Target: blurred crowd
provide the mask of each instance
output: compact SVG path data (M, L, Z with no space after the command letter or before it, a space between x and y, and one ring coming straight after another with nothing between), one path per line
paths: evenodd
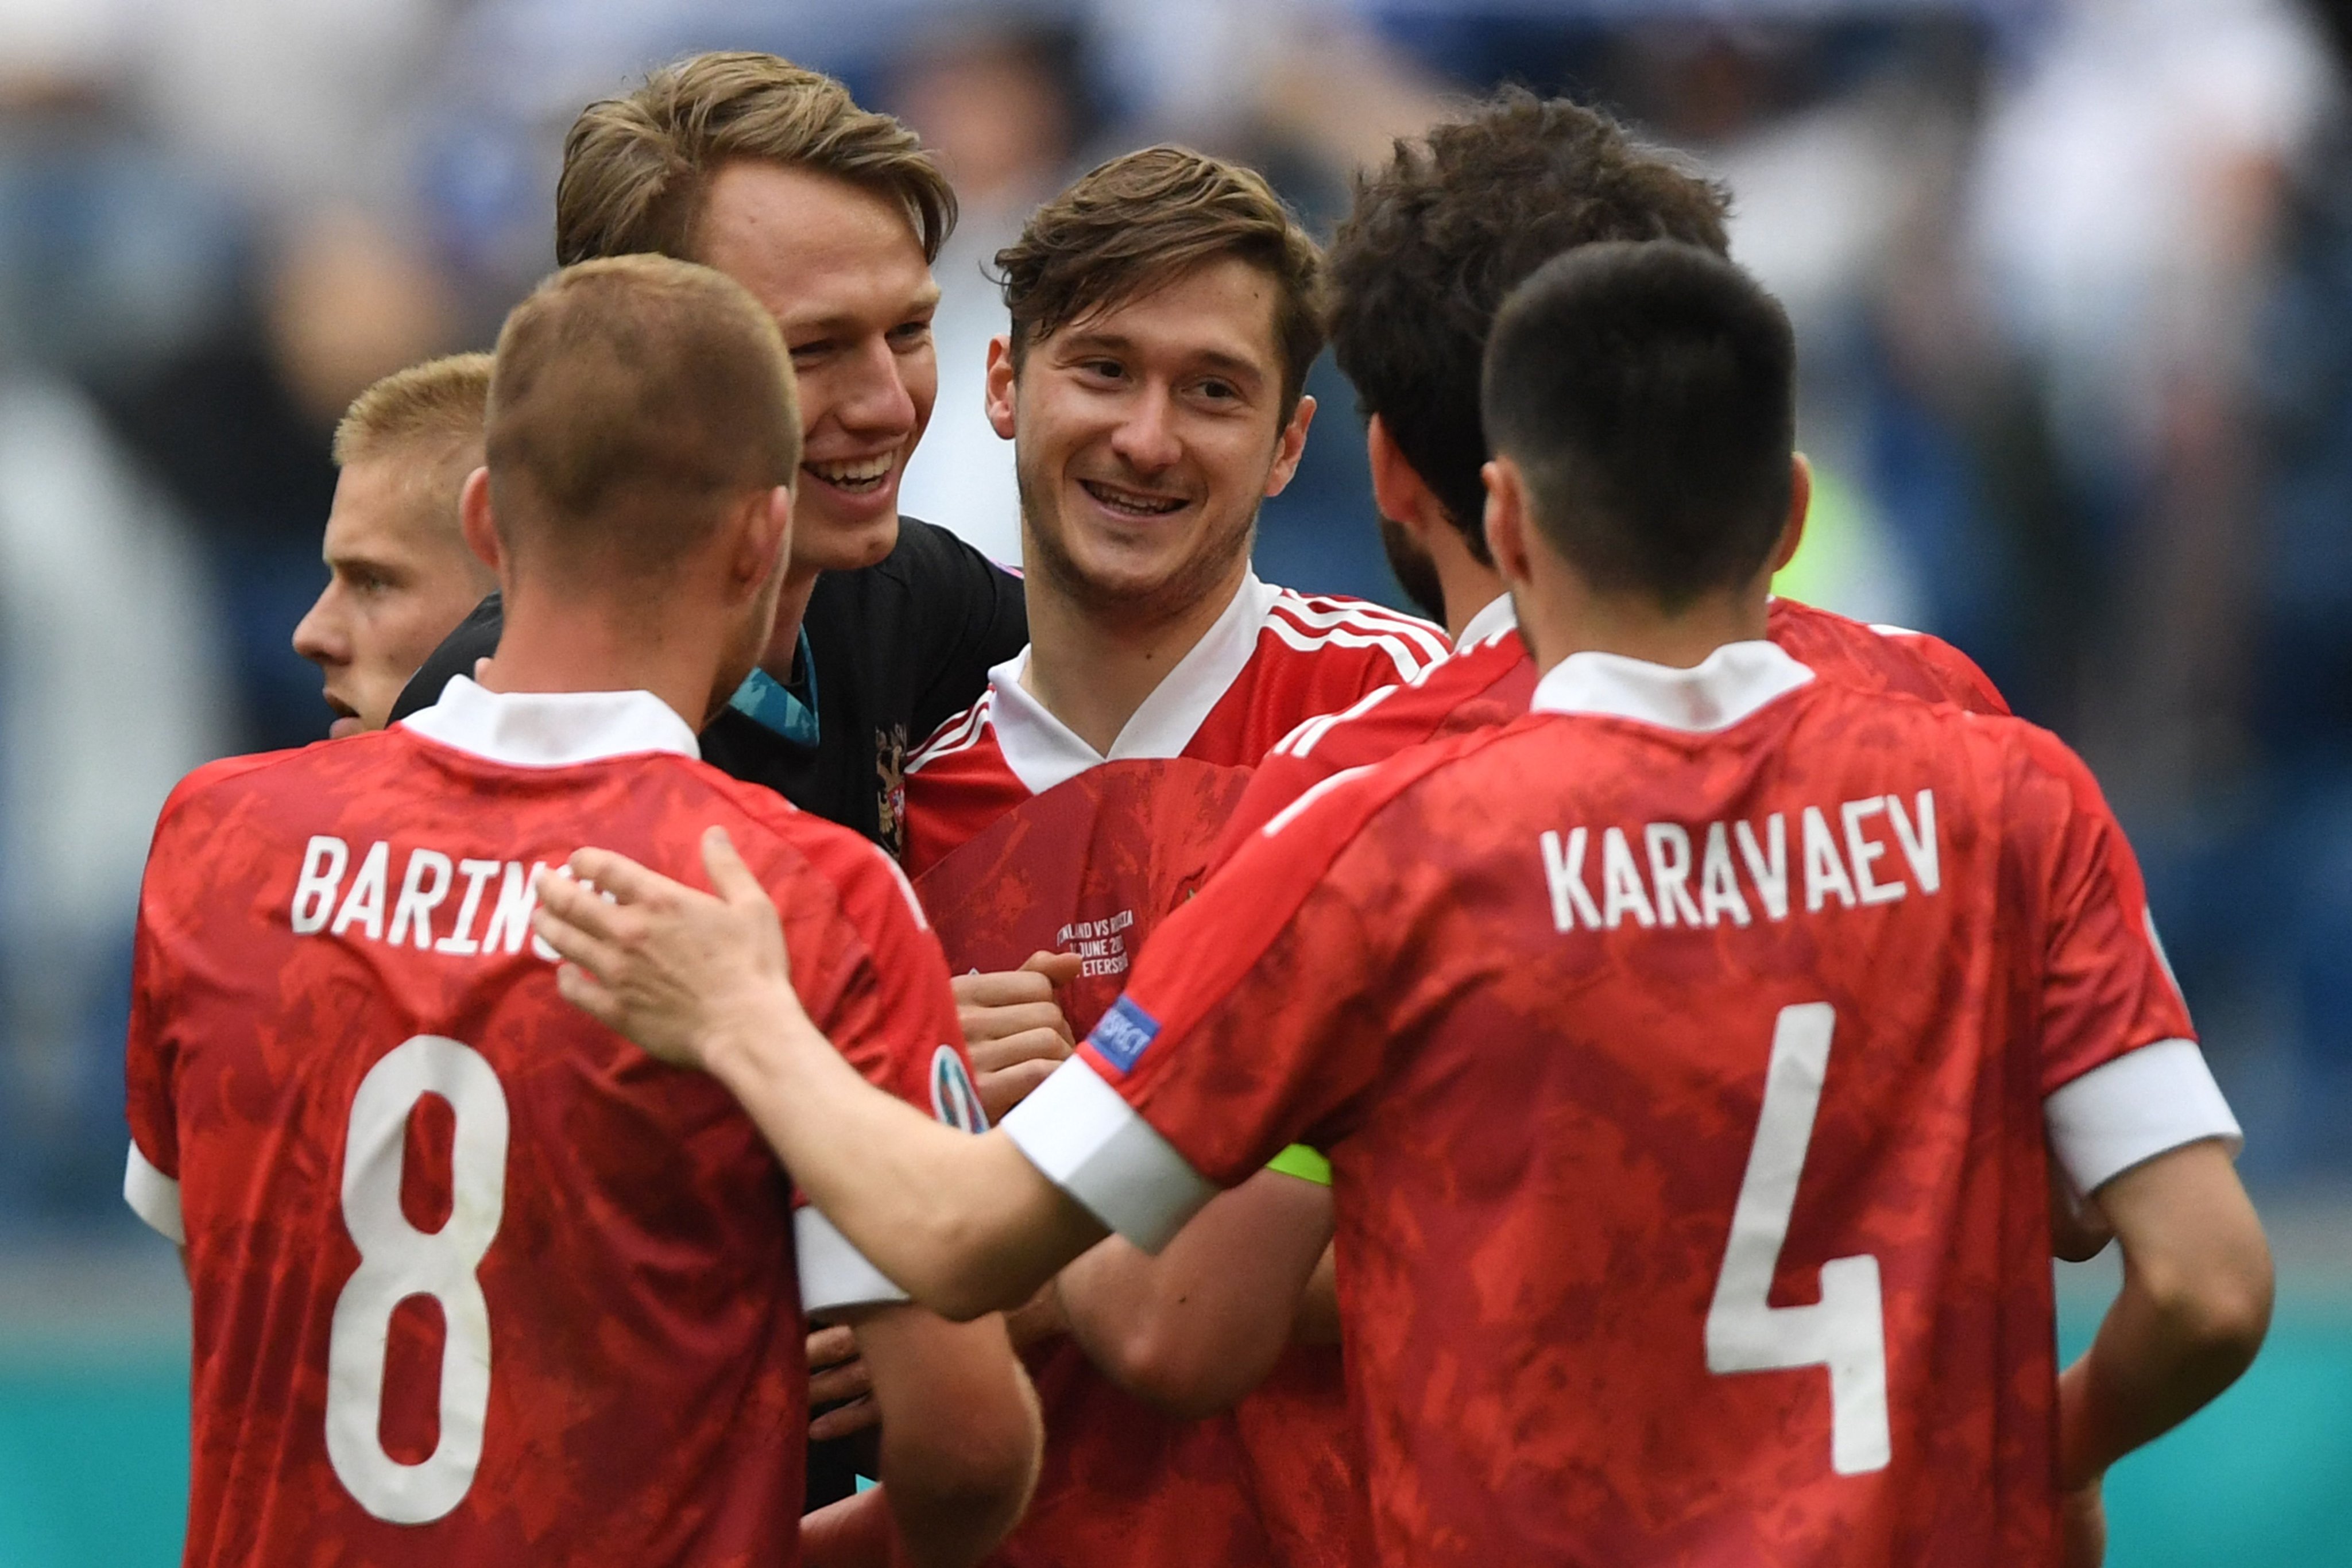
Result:
M215 755L316 740L331 717L289 634L325 580L319 541L335 480L327 438L348 400L380 375L436 352L488 344L504 310L546 268L560 139L574 112L664 60L708 47L768 48L835 73L938 146L962 200L962 224L939 261L940 397L903 504L1007 560L1019 552L1012 459L980 413L984 345L1003 320L987 267L1034 204L1105 152L1166 139L1249 158L1325 233L1346 204L1349 172L1469 93L1507 79L1602 105L1729 181L1736 254L1790 305L1804 356L1802 441L1820 476L1807 545L1781 586L1797 598L1940 633L1972 653L2019 707L2089 754L2141 847L2169 952L2249 1134L2248 1175L2272 1181L2352 1176L2352 10L2281 0L8 0L0 5L0 1226L114 1214L122 1154L121 1052L135 885L156 806L184 770ZM1327 363L1309 384L1325 409L1297 481L1264 516L1258 565L1271 581L1399 601L1379 549L1350 392Z

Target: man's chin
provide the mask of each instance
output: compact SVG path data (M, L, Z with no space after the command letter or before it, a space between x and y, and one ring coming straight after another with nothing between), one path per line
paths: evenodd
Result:
M852 570L873 565L889 556L898 540L900 518L895 509L880 517L846 522L810 517L796 521L793 544L793 565L822 571Z

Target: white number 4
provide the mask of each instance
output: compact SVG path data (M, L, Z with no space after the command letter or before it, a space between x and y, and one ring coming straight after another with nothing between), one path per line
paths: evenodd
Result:
M1851 1476L1886 1468L1891 1455L1880 1270L1874 1256L1860 1255L1830 1260L1821 1268L1821 1298L1816 1304L1774 1309L1767 1300L1788 1228L1822 1094L1835 1016L1827 1002L1786 1006L1778 1016L1759 1119L1735 1208L1729 1239L1705 1328L1707 1365L1717 1375L1824 1366L1829 1372L1832 1406L1832 1460L1835 1472Z

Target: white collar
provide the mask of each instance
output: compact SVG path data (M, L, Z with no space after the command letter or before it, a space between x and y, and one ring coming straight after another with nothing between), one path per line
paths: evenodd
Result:
M1454 644L1456 650L1465 650L1517 626L1515 603L1508 591L1498 595L1471 617Z
M662 699L644 690L576 693L494 693L462 675L452 676L436 703L401 722L426 738L492 761L517 767L556 768L645 752L668 752L698 758L698 744L692 727Z
M1020 684L1030 657L1029 648L989 673L993 699L991 717L1000 751L1012 773L1034 794L1042 793L1107 760L1177 757L1251 661L1267 614L1282 591L1248 572L1223 612L1195 645L1165 675L1127 722L1107 755L1099 753L1054 716Z
M1532 710L1617 716L1692 733L1713 732L1736 725L1777 698L1812 681L1814 673L1771 642L1749 641L1722 645L1697 665L1685 670L1599 651L1571 654L1539 680L1531 705Z

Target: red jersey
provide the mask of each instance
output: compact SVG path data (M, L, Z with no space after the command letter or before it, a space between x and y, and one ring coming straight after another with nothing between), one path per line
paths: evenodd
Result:
M440 704L391 731L201 768L177 789L159 821L142 894L128 1057L131 1204L187 1250L194 1301L193 1456L187 1563L794 1563L807 1414L803 1312L897 1295L814 1210L803 1208L759 1131L714 1079L663 1065L559 998L552 952L530 935L534 872L592 842L698 883L702 830L723 824L782 909L795 986L815 1021L871 1081L969 1126L976 1120L944 963L893 865L871 844L698 763L689 727L649 693L498 696L457 680Z
M2136 863L2086 770L2054 739L2017 721L1853 690L1761 642L1730 645L1688 672L1585 653L1545 677L1529 716L1346 777L1239 857L1171 919L1083 1050L1003 1124L1046 1174L1138 1245L1157 1246L1211 1193L1301 1137L1333 1157L1342 1317L1381 1560L1416 1564L1720 1563L1919 1567L2055 1562L2054 1360L2044 1135L2084 1189L2178 1144L2235 1133L2153 945Z
M1507 595L1492 601L1466 624L1456 651L1403 685L1381 689L1346 710L1307 721L1268 751L1212 856L1212 866L1223 865L1247 839L1321 780L1348 768L1381 761L1411 746L1509 722L1526 713L1537 683L1535 665L1517 631L1511 602ZM2007 703L1969 657L1941 639L1893 626L1869 625L1790 600L1774 599L1769 607L1767 637L1821 674L1866 691L1904 693L1988 714L2009 714Z
M1209 848L1242 789L1241 772L1307 716L1346 706L1367 693L1417 675L1445 653L1443 633L1425 622L1358 601L1307 597L1264 584L1250 575L1225 612L1138 710L1106 758L1059 723L1019 685L1026 655L992 672L990 691L922 747L908 765L906 865L934 910L954 968L1012 968L1037 949L1081 953L1086 971L1062 999L1075 1029L1085 1030L1120 990L1130 955L1207 867ZM1043 1471L1027 1516L1003 1548L1000 1562L1027 1568L1088 1568L1109 1561L1137 1568L1286 1563L1301 1568L1363 1562L1345 1527L1360 1518L1319 1507L1328 1490L1259 1484L1244 1430L1291 1454L1333 1454L1347 1440L1345 1398L1335 1349L1289 1350L1264 1396L1251 1396L1240 1412L1180 1422L1119 1389L1064 1338L1028 1353L1048 1432ZM1293 1519L1309 1507L1333 1525Z
M1448 652L1444 633L1432 624L1361 601L1303 595L1265 584L1247 575L1227 610L1136 711L1106 757L1072 732L1021 686L1028 652L991 672L990 687L973 706L946 723L910 757L906 772L906 869L916 876L1025 801L1108 759L1181 757L1221 766L1251 766L1305 718L1346 708L1372 691L1414 678Z

